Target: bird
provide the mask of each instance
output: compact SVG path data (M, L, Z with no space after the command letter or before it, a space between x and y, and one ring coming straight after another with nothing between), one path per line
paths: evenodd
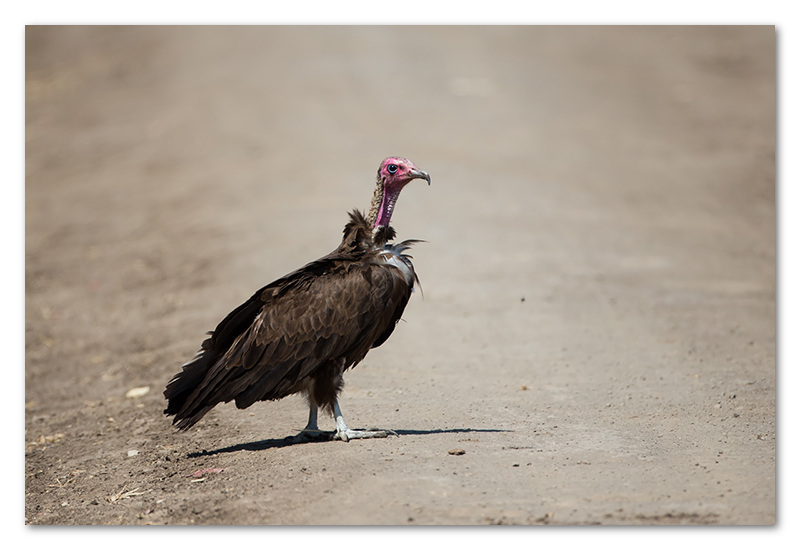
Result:
M399 194L406 185L417 178L431 183L430 175L403 157L389 157L380 162L370 208L366 216L356 208L350 214L339 246L330 253L264 286L224 318L202 343L199 351L167 384L164 394L167 404L164 414L173 417L173 423L180 432L189 429L217 404L233 400L237 408L244 409L260 401L278 400L298 392L306 397L309 408L308 423L294 440L348 440L386 437L397 434L390 430L355 430L348 427L341 412L339 396L344 384L343 373L363 360L370 349L381 346L393 332L419 280L407 250L420 240L411 239L395 243L396 231L389 225ZM333 416L336 428L334 432L322 432L318 426L319 409Z

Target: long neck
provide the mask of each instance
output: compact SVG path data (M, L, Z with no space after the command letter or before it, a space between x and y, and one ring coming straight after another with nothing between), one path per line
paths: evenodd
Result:
M384 195L384 185L382 181L378 180L376 183L375 189L367 219L370 227L374 228L376 224L383 201Z
M397 199L399 195L399 190L390 190L384 189L383 198L374 226L377 230L378 227L389 227L390 222Z

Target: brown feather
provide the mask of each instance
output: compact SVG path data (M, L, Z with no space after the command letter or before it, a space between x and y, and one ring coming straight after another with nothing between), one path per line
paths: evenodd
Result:
M257 401L279 399L296 392L307 391L313 404L331 409L342 386L341 373L360 362L371 348L381 345L391 334L410 297L416 276L407 255L402 259L414 275L410 285L400 269L380 260L384 244L395 235L390 227L381 228L374 234L368 222L360 212L354 211L345 227L341 245L331 253L277 280L256 292L251 298L227 315L203 344L195 359L170 381L164 393L169 402L165 414L175 415L174 422L181 429L189 428L218 403L234 400L238 408L246 408ZM408 247L409 241L398 246Z

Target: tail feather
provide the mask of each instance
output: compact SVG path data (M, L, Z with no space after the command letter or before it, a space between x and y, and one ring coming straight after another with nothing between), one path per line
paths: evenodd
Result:
M202 382L210 367L215 361L208 349L201 349L194 358L183 366L182 371L170 380L164 392L164 396L168 401L167 407L163 413L169 416L175 415L173 422L180 430L186 430L198 421L211 409L213 405L204 407L198 402L193 408L189 398Z

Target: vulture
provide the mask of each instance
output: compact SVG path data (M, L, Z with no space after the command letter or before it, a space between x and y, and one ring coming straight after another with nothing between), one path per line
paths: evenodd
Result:
M379 165L371 208L365 217L358 209L350 213L340 245L331 253L265 286L224 318L202 343L199 351L167 384L164 395L168 403L164 412L181 431L190 428L218 403L234 400L238 409L245 409L258 401L277 400L296 393L303 393L309 405L308 423L296 438L303 439L327 438L344 441L359 438L387 437L391 430L352 430L346 425L337 399L343 387L343 373L363 360L369 350L383 344L393 332L418 281L410 256L405 253L417 240L392 243L396 233L389 223L401 190L414 179L425 179L430 186L430 175L405 158L388 157ZM320 408L334 416L336 432L320 432L316 418Z

